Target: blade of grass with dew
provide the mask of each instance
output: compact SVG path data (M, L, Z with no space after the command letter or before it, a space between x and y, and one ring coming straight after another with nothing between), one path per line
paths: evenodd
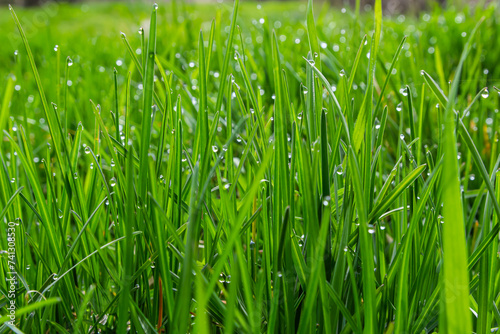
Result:
M234 37L234 34L236 26L236 22L239 4L239 0L235 0L234 3L229 36L227 42L226 51L224 57L223 64L220 77L220 83L216 103L215 112L220 111L223 101L223 97L225 85L227 77L227 73L228 69L229 61L231 58L232 45ZM222 48L220 51L222 52Z
M348 155L349 165L352 169L352 181L356 206L360 222L359 233L360 231L360 240L362 264L363 269L362 273L363 277L363 294L365 314L364 328L363 333L374 333L377 327L375 289L375 279L373 275L374 271L373 254L372 242L368 230L368 218L363 197L364 192L361 179L361 174L354 149L350 146Z
M441 285L442 283L440 306L441 310L439 319L440 327L443 331L448 333L471 332L472 326L469 308L469 299L467 263L467 254L465 242L464 222L457 162L457 142L455 134L455 120L453 108L457 94L463 65L470 50L470 46L476 31L482 20L480 20L470 35L462 53L460 60L450 91L445 111L444 150L444 167L447 172L443 174L441 180L443 195L443 215L445 223L443 225L443 271L441 275Z
M141 128L142 127L141 135L140 156L139 181L138 183L139 195L141 201L145 201L148 184L147 180L148 174L149 157L148 153L150 144L151 132L151 121L152 123L151 113L153 102L154 73L154 69L156 50L156 23L158 6L155 4L152 11L150 26L150 33L148 41L148 45L146 55L145 71L143 80L144 90L144 103Z
M375 77L375 67L381 32L382 22L382 9L381 0L376 0L374 7L375 27L372 39L372 43L370 53L370 62L368 74L368 82L367 89L368 93L366 94L359 113L355 126L353 134L353 147L356 152L361 148L362 140L363 142L366 129L370 130L372 126L366 126L368 118L369 116L371 124L371 115L373 107L371 101L373 96ZM367 133L367 138L371 138L370 137Z

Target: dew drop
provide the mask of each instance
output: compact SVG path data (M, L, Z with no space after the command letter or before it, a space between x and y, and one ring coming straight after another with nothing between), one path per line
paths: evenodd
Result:
M116 180L114 177L110 179L110 186L113 187L116 185Z
M59 46L57 45L54 46L54 51L56 51L57 53Z
M401 112L402 111L402 107L403 105L401 101L397 106L396 109L396 111Z
M219 152L218 151L218 147L215 145L212 146L212 151L215 153Z
M485 88L483 92L481 94L482 98L486 98L485 99L489 97L489 93L488 88Z
M85 154L90 154L91 150L89 146L86 146L84 150L85 152Z
M67 66L72 66L73 65L73 61L69 56L67 59Z
M110 162L111 167L115 167L115 163L113 159L111 159L111 164Z

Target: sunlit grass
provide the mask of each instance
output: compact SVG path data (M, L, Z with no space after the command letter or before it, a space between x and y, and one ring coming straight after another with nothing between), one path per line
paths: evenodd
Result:
M488 333L500 326L498 252L500 177L499 120L500 47L499 10L493 3L485 8L435 8L427 13L383 17L380 1L362 10L313 8L313 3L241 3L198 6L176 2L152 10L142 5L81 4L76 6L59 5L45 23L36 25L36 15L51 8L21 11L2 23L0 78L0 127L2 131L0 188L1 250L8 249L7 228L14 221L16 237L15 271L18 277L15 323L3 315L1 331L41 333L105 332L232 333L262 332L303 333ZM0 305L8 314L9 255L1 252ZM116 8L112 18L105 12Z

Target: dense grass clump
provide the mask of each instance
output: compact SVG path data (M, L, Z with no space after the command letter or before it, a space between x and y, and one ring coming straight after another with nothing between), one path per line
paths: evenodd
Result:
M437 7L424 14L383 18L381 0L366 8L329 9L327 4L315 15L312 4L257 3L241 4L236 0L233 5L190 5L175 1L166 8L154 6L147 18L142 5L92 4L47 6L35 11L0 10L0 17L12 16L13 20L1 20L0 84L0 169L0 268L0 332L31 333L153 333L296 333L488 333L500 327L499 237L500 197L499 99L500 9L493 3L484 8ZM111 22L105 12L111 8L117 11ZM14 293L10 293L12 276L17 277ZM14 321L9 318L12 302L16 309ZM34 20L44 11L45 24ZM15 253L8 245L15 238Z

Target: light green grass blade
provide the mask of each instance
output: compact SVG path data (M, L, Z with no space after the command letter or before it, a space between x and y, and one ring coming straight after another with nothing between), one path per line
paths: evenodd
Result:
M443 272L441 276L441 297L440 328L446 333L471 332L472 326L469 308L469 281L467 269L467 253L465 241L464 221L457 161L457 152L455 130L455 115L453 109L460 80L462 67L469 52L471 43L476 31L482 20L480 20L472 32L464 48L450 92L445 112L444 147L444 168L447 173L443 173L441 182L443 195L443 215L445 223L443 225Z
M139 181L138 185L139 191L139 195L142 201L146 201L146 195L148 184L147 180L149 165L149 157L148 153L150 144L151 132L153 98L154 78L154 70L156 51L156 33L157 5L155 4L152 11L150 26L150 33L148 43L144 77L143 83L144 87L144 103L142 119L142 124L140 154L140 158Z

